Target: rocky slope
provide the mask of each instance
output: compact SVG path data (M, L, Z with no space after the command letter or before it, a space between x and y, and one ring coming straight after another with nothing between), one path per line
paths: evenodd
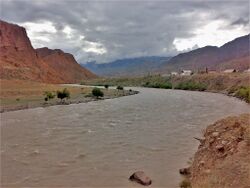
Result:
M69 81L74 83L77 82L90 78L92 78L96 77L93 73L84 68L79 64L77 63L72 54L66 53L59 49L52 50L47 48L38 48L40 49L36 49L37 54L38 58L39 58L46 62L50 70L56 70L57 76L61 81L62 79L64 83Z
M162 64L162 72L178 71L185 69L190 69L196 71L200 69L204 70L206 67L213 70L223 70L228 68L232 68L242 70L248 69L250 65L249 35L248 35L237 38L232 41L227 43L220 47L212 46L208 46L201 48L196 49L186 53L182 53L174 57L168 61Z
M204 139L201 140L201 143L194 157L194 161L190 168L191 172L190 180L193 188L200 188L202 187L207 188L211 187L216 188L245 188L249 187L250 183L250 162L250 114L244 114L237 117L229 117L221 120L209 126L206 130L204 134Z
M12 80L13 79L30 80L35 81L51 83L72 83L91 78L97 77L92 73L79 65L71 54L67 54L60 50L51 50L47 48L35 50L32 45L27 35L25 28L21 27L17 25L8 23L0 20L0 78Z

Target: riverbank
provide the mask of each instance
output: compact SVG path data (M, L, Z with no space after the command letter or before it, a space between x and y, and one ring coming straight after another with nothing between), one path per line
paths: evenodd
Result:
M25 81L17 80L12 81L8 80L0 80L1 92L0 101L1 99L0 112L4 112L39 107L46 107L56 105L67 105L71 104L84 103L92 101L108 99L131 95L138 93L138 92L130 90L130 91L125 90L109 89L101 89L105 96L99 98L93 97L91 93L93 88L87 87L81 87L66 85L68 86L61 85L40 83L36 82ZM45 97L44 92L51 92L55 94L57 90L62 90L66 87L70 93L70 98L62 101L55 96L53 99L45 101Z
M189 168L191 173L188 177L188 179L183 181L182 184L184 188L191 187L188 182L190 182L193 188L202 188L200 187L208 188L212 187L221 188L247 188L250 184L250 166L249 162L250 152L250 118L249 120L250 114L242 114L244 115L230 117L220 120L211 125L207 127L204 134L204 138L200 138L200 143L198 150L195 154L191 167Z
M250 101L250 77L249 73L211 73L207 74L196 74L189 76L165 76L157 75L141 77L133 78L106 78L93 80L83 83L90 85L103 85L107 84L112 86L114 85L131 86L150 87L154 88L173 89L191 90L212 92L221 93L231 96L239 98L249 103Z

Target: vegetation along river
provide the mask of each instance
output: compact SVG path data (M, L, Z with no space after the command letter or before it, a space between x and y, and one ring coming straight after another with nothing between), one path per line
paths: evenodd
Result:
M128 177L137 170L144 170L153 180L151 187L163 187L168 188L177 187L181 179L178 173L179 168L187 166L187 162L197 149L198 143L193 137L200 137L204 128L215 121L226 116L250 112L250 106L240 100L219 94L200 92L143 88L131 88L141 92L137 95L80 104L53 106L45 108L39 108L2 113L1 118L1 172L2 186L49 187L138 187L142 186L128 181Z

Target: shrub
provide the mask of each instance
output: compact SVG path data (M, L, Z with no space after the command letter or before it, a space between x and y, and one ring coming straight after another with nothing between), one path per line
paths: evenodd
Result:
M55 94L49 91L45 91L44 93L45 97L44 100L47 101L54 98L55 96Z
M250 87L240 87L242 88L238 89L235 95L235 96L244 100L249 103L250 103Z
M123 86L117 86L118 91L119 90L123 90L124 89Z
M57 98L60 98L62 101L64 98L68 98L66 99L70 98L70 92L66 89L68 88L64 88L63 91L57 91Z
M16 101L20 101L20 98L16 98Z
M107 89L110 87L108 86L110 85L106 84L103 86Z
M183 82L179 83L176 87L175 85L175 89L190 90L202 91L206 90L207 86L206 88L206 85L203 84L190 81L186 81L188 82Z
M146 83L142 85L145 87L149 87L150 86L150 82L146 82Z
M84 95L84 97L93 97L93 94L91 93Z
M82 82L81 80L80 85L85 85L86 84L83 80Z
M93 96L98 97L96 98L100 97L103 97L104 95L104 93L98 88L94 88L92 91Z
M172 84L169 82L164 83L160 84L160 88L167 89L172 89Z
M146 83L142 85L145 87L156 88L171 89L172 89L172 83L168 82L160 83L156 82L158 83L154 83L146 82Z
M180 184L180 186L179 184L180 188L192 188L191 183L188 179L184 179Z

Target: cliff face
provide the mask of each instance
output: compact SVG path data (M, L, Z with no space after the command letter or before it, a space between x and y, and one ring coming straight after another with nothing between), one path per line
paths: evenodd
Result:
M32 47L31 43L24 28L17 25L11 24L0 20L0 79L15 79L30 80L49 83L74 83L79 81L96 77L94 74L79 65L71 54L67 54L60 50L51 50L47 48L44 48L36 50Z
M96 77L95 75L77 63L73 55L68 53L64 53L62 50L58 49L53 50L46 48L38 48L40 49L36 49L37 55L40 58L46 62L50 69L57 70L58 73L61 73L57 76L59 76L61 80L72 80L73 82L77 82L87 78L92 78Z
M0 21L0 29L1 27L0 34L0 47L5 47L14 48L17 50L33 50L33 48L29 39L26 32L25 28L18 26L19 25L10 24L6 22Z

